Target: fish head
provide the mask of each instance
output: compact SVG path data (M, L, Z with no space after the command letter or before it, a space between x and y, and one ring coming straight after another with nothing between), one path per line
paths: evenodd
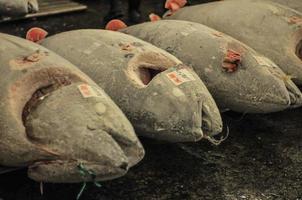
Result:
M231 107L228 107L235 111L249 113L264 113L280 111L290 107L299 107L301 104L301 93L297 87L276 64L266 57L257 53L253 50L239 42L230 40L228 47L224 49L222 68L225 72L220 74L221 76L216 78L222 86L219 89L219 94L214 95L218 97L217 101L223 102ZM225 66L233 66L235 64L236 68L225 68ZM224 65L226 64L232 64L230 65ZM231 93L230 91L236 91Z
M42 182L76 182L106 180L116 178L125 174L129 168L141 160L144 155L144 151L130 123L121 111L113 102L102 89L95 85L83 83L73 83L51 91L42 88L37 94L44 94L38 97L39 101L32 101L36 104L30 108L24 119L27 135L31 142L35 144L41 151L45 151L49 153L50 157L46 159L36 160L29 167L28 174L32 179ZM36 100L38 96L34 96Z
M216 105L212 97L203 83L191 67L186 66L180 63L171 64L167 59L163 58L157 53L152 57L155 59L147 59L152 53L148 52L141 59L137 59L134 66L130 64L132 71L128 72L129 74L136 83L140 83L141 87L138 97L132 99L140 99L140 102L136 102L135 107L135 117L131 120L135 126L136 131L145 136L172 142L197 141L207 136L212 136L222 132L222 122L220 114Z

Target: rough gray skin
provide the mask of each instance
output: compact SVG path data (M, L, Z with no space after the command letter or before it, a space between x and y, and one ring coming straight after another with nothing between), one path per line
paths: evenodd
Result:
M0 17L1 15L6 16L14 16L25 15L29 13L33 13L38 11L39 9L37 0L1 0L0 3Z
M232 0L228 1L215 2L188 7L181 9L166 19L174 19L190 21L200 23L225 33L233 37L246 44L265 56L269 58L274 62L287 74L291 77L295 83L301 85L302 81L302 15L298 12L294 10L276 3L259 0Z
M302 1L300 0L268 0L274 2L287 6L300 12L302 12Z
M36 181L51 182L75 182L112 179L124 175L128 169L142 159L144 151L134 132L133 128L125 116L104 91L82 72L66 60L56 55L43 47L20 38L0 33L0 83L0 111L0 165L15 167L29 167L28 176ZM79 86L90 86L92 96L85 98L80 91ZM94 172L95 179L90 175L80 173L86 169Z
M203 83L191 68L182 65L180 61L173 56L162 50L152 45L141 40L125 34L117 32L102 30L78 30L58 34L43 40L41 44L59 54L73 63L89 76L104 89L124 112L135 128L137 133L144 136L172 142L178 142L195 141L215 135L222 131L222 121L217 107L212 97ZM184 69L192 76L194 80L186 82L180 85L176 85L168 78L168 74L181 70ZM150 74L148 70L154 70L159 73L152 79L147 82L143 82Z
M279 111L287 108L290 106L300 106L302 102L302 94L292 81L286 79L286 75L272 62L268 59L258 54L253 50L240 42L232 38L217 31L200 24L185 21L167 20L162 20L155 22L150 22L128 27L120 31L135 36L168 51L188 65L192 66L197 73L204 82L217 103L222 110L229 109L240 112L249 113L265 113ZM235 72L226 72L222 67L224 58L226 55L227 50L232 50L241 54L242 63Z

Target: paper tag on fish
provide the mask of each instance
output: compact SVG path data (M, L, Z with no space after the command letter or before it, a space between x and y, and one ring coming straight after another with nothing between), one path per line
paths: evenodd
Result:
M80 84L82 85L78 85L79 90L84 98L97 97L103 96L103 92L99 89L91 86L87 84Z
M177 85L177 86L182 84L186 82L193 81L195 80L195 78L188 69L180 69L175 71L174 71L166 74L169 79L176 85Z
M268 65L267 60L265 57L259 56L253 56L260 66L261 65L267 66Z

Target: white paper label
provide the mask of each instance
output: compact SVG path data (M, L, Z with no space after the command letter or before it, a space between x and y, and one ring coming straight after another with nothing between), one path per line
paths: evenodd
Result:
M181 69L174 71L166 74L169 79L176 85L177 85L177 86L182 84L186 82L193 81L195 80L195 78L191 72L187 69Z
M80 92L84 98L95 97L99 97L103 96L103 92L100 89L96 88L93 87L87 84L80 84L82 85L78 85L78 88Z

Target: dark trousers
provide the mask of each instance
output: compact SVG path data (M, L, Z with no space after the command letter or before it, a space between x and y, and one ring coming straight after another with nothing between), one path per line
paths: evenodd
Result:
M116 12L117 11L122 11L122 0L110 0L110 11ZM142 0L128 0L128 7L130 11L133 10L139 10L140 5L141 1Z
M141 0L128 0L129 6L129 10L139 10L140 4L141 4Z
M112 19L119 19L123 18L124 14L126 14L122 11L124 11L123 4L123 0L110 0L110 9L107 15L106 15L104 19L105 23L111 20ZM128 5L129 17L130 21L138 23L141 19L141 16L139 10L141 0L128 0Z

